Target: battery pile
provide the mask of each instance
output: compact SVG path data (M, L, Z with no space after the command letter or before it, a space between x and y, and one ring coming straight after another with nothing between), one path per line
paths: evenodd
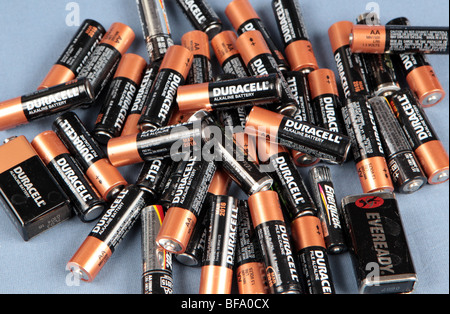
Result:
M435 105L444 98L445 93L424 54L431 53L448 54L448 28L420 28L410 26L407 18L397 18L383 27L375 14L360 15L355 23L344 21L333 24L329 32L343 94L339 90L333 70L319 67L305 25L298 0L272 0L272 6L284 47L281 51L271 38L263 22L248 0L231 0L224 12L235 30L225 30L217 14L205 0L176 1L197 30L186 33L177 46L172 36L163 0L136 0L150 62L126 51L136 38L133 29L121 23L115 23L107 30L95 20L85 20L67 48L41 84L37 92L0 103L0 131L57 113L52 130L41 133L30 144L21 137L11 140L0 148L2 161L0 187L7 211L26 241L70 217L55 214L69 204L83 222L98 222L67 264L70 270L84 281L92 282L136 222L142 224L143 294L173 294L173 259L189 267L201 267L200 294L230 294L236 277L240 294L336 294L328 255L352 251L360 293L407 293L413 291L417 278L408 248L394 193L415 193L426 184L441 184L449 179L449 157L427 117L424 108ZM345 198L340 205L337 199L329 166L343 164L354 160L364 194ZM58 191L59 204L32 218L19 209L24 206L40 207L54 191L40 195L43 174L53 177L65 191ZM26 161L3 157L19 150L32 151L30 158L40 157L44 174L27 173ZM99 103L101 108L94 127L90 130L72 110L78 108L88 109ZM117 168L135 164L143 165L137 181L129 185ZM228 194L233 181L249 198L240 200ZM220 77L213 76L212 51L223 69ZM381 270L376 276L365 266L374 262ZM297 167L311 167L307 181ZM419 36L423 39L412 46L411 39ZM21 190L29 197L17 198Z

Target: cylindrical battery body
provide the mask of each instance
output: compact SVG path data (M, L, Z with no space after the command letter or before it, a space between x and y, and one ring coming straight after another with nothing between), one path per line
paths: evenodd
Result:
M191 31L184 34L181 39L182 44L181 45L191 51L194 57L192 65L188 76L186 80L186 85L199 84L214 81L213 72L213 67L211 61L211 57L210 46L207 34L201 31Z
M171 174L170 172L172 164L172 160L169 158L158 158L151 161L145 162L141 169L140 173L136 182L136 186L137 185L153 194L154 199L158 200L161 196L164 188Z
M214 37L211 41L211 45L213 49L219 63L223 70L227 74L232 74L239 78L248 77L249 75L245 64L236 46L237 35L232 31L224 31Z

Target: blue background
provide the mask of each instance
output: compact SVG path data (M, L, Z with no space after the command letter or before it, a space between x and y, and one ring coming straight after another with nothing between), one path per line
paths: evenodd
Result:
M27 243L23 241L4 212L0 209L0 293L52 293L57 294L100 293L141 294L141 268L140 227L136 225L121 244L93 283L71 284L71 276L65 268L66 264L92 229L93 224L83 224L76 218L57 226ZM65 48L77 29L66 25L66 16L72 12L66 10L66 5L71 1L51 0L0 0L0 28L2 32L0 51L0 102L34 91ZM448 183L437 186L427 186L413 195L397 195L404 224L419 280L416 293L449 293L449 215L449 196ZM308 31L320 66L336 70L327 31L333 23L343 20L353 21L372 4L367 1L337 0L333 1L317 0L313 1L300 1ZM114 22L121 22L133 27L137 39L129 51L148 58L144 43L135 0L78 0L81 21L87 18L95 19L107 28ZM398 16L407 16L414 25L449 26L449 2L445 0L435 1L402 1L377 1L383 23ZM343 166L333 166L332 170L339 200L348 195L361 194L361 190L353 161ZM357 293L356 283L348 253L331 259L336 287L339 293ZM442 103L425 110L448 152L449 146L449 103L447 97ZM200 270L189 268L175 264L175 293L198 293ZM194 29L184 16L174 0L165 0L174 41L179 45L182 34ZM50 117L22 127L0 133L0 141L14 135L24 135L31 141L36 135L51 128L54 117ZM252 4L270 31L276 43L280 43L270 0L252 0ZM449 56L429 56L430 60L447 93L449 84ZM225 29L232 29L224 13L228 0L208 0L224 22ZM88 111L76 110L91 128L100 108L94 108ZM139 166L133 166L120 169L130 183L135 180ZM234 186L231 193L242 198L246 197ZM301 169L302 173L306 176L308 169Z

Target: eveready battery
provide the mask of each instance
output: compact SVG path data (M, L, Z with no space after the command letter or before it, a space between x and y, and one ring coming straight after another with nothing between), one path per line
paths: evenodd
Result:
M4 102L0 102L0 131L7 130L32 121L58 113L73 109L85 104L91 104L94 99L94 92L88 80L82 78L35 92L31 94L9 100Z
M223 70L227 74L232 74L239 78L248 77L249 75L243 60L236 46L237 35L232 31L223 31L214 37L211 41L211 45L219 63Z
M81 25L74 36L71 41L55 64L51 69L40 85L38 90L44 89L65 83L75 79L88 60L90 56L101 40L106 31L101 24L91 19L86 19Z
M182 44L181 45L191 51L194 57L193 62L186 81L186 85L199 84L214 81L213 71L213 67L211 63L211 55L209 42L208 37L206 33L201 31L192 31L184 34L181 39Z
M349 237L349 242L360 294L390 294L409 293L413 291L417 281L417 277L409 249L399 210L394 194L388 193L376 193L351 196L344 198L342 204L347 230Z
M80 168L75 160L56 134L52 131L47 131L38 135L32 142L33 147L52 173L69 198L72 206L80 219L86 223L96 220L103 214L106 206L105 202Z

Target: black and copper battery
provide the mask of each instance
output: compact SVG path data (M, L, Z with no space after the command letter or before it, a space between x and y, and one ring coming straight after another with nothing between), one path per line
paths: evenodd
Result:
M118 137L121 135L125 123L133 104L137 91L142 79L143 72L147 64L145 60L138 55L128 53L123 56L120 62L109 88L97 119L94 129L92 133L95 139L101 144L106 145L110 139Z
M93 281L133 226L140 217L142 210L149 205L152 200L151 194L137 186L133 185L129 185L120 192L74 255L67 264L67 268L74 274L79 277L82 281L89 282Z
M238 37L235 32L231 31L223 31L214 37L211 41L211 45L217 59L224 72L227 74L232 74L239 78L248 77L249 74L240 54L236 46L236 41Z
M81 78L65 83L35 92L27 95L2 102L0 102L0 131L7 130L30 122L42 118L58 113L77 108L83 105L92 103L94 99L94 93L91 85L87 79Z
M142 188L148 190L153 196L156 201L161 197L164 187L169 179L172 161L170 158L158 158L151 161L144 163L139 174L136 184Z
M141 214L141 224L142 232L141 236L142 256L143 265L142 288L143 294L148 295L154 294L159 295L174 294L173 275L173 254L159 247L156 242L156 238L159 231L164 220L164 212L162 207L154 205L143 208Z
M151 95L146 102L139 123L141 131L144 131L167 126L172 114L176 107L176 97L179 86L184 85L187 78L193 62L193 55L191 51L179 45L175 45L169 48L161 64L160 69L153 87L151 91Z
M200 31L205 32L208 36L210 40L216 35L222 31L223 27L222 22L217 14L206 0L177 0L178 5L182 8L183 12L188 18L195 28Z
M410 89L404 89L391 96L390 100L390 104L412 147L414 152L420 163L428 179L428 184L440 184L449 180L449 156L426 114L414 95Z
M404 193L408 194L413 193L421 189L427 182L427 178L422 169L422 168L413 151L410 144L392 110L388 101L385 97L372 97L369 101L375 116L376 122L380 132L385 151L386 159L394 185L400 193Z
M38 90L44 89L74 80L78 75L88 60L90 56L99 43L106 32L102 25L96 21L88 19L83 22L66 48L58 60L53 66L38 88Z
M148 53L150 58L150 63L158 62L162 60L167 52L168 48L174 45L174 42L171 35L170 26L166 10L165 1L163 0L137 0L136 2Z
M401 294L413 292L417 281L417 277L411 256L397 201L393 193L376 193L351 196L344 198L342 204L347 232L349 236L349 244L360 294Z
M59 138L53 131L46 131L35 137L31 144L39 155L70 199L72 207L82 222L88 223L98 219L104 212L106 204L95 188L80 168L78 164Z
M184 34L181 39L181 45L191 51L194 56L192 66L186 81L186 85L199 84L214 81L213 71L213 67L211 61L211 53L209 41L208 36L205 32L199 31L191 31Z
M53 129L72 155L75 157L81 168L105 201L112 201L119 192L128 184L120 172L108 161L107 157L97 142L92 137L78 116L72 112L67 112L56 119L53 124Z

